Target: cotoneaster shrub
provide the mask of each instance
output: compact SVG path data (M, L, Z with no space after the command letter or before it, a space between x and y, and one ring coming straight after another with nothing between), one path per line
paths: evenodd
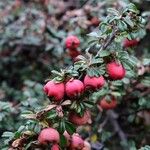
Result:
M144 24L143 19L140 15L134 4L130 4L122 11L118 11L112 8L108 9L109 14L104 21L99 24L99 31L88 34L94 39L86 50L86 56L79 55L73 65L59 71L54 70L51 79L44 85L44 91L50 101L50 104L38 112L25 112L22 116L29 120L26 124L19 128L18 133L20 134L11 134L9 141L9 150L34 148L45 149L61 149L84 150L86 146L84 140L76 132L77 127L91 122L92 108L97 108L97 103L100 107L100 111L117 108L116 107L123 102L119 101L120 97L125 95L123 94L118 96L118 93L113 86L114 80L118 80L123 81L125 78L129 80L133 78L131 74L135 68L137 63L136 58L130 55L121 45L121 41L127 38L131 40L133 35L138 37L138 33L143 31ZM80 42L73 35L71 38L66 40L66 47L69 49L76 49L79 45ZM94 56L90 51L96 45L100 48ZM93 100L93 95L98 91L99 97L105 97L99 101L99 99ZM112 111L107 111L108 115ZM71 138L66 138L69 134ZM65 135L67 131L68 135L66 137ZM128 147L127 143L124 144ZM3 136L5 136L5 132Z

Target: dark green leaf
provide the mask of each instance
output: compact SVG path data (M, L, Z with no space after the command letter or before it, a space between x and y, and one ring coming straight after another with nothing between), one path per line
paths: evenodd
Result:
M76 130L75 126L71 123L67 121L65 123L66 130L69 134L73 135L72 134L76 132Z

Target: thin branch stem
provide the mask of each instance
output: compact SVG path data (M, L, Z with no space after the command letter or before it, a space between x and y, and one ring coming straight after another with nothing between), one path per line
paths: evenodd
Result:
M114 128L115 132L117 132L119 137L120 137L121 141L126 145L122 147L124 148L122 149L126 150L127 149L128 141L127 143L127 138L125 134L121 128L117 120L118 116L113 110L108 110L107 113L107 115L110 121Z
M102 45L102 46L96 55L96 56L100 56L99 55L101 51L106 49L112 42L115 38L116 34L118 31L119 30L114 30L114 31L110 37L109 39L108 37L108 39L104 45Z

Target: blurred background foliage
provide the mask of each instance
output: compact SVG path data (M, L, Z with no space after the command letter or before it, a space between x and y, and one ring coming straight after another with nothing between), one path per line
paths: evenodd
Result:
M106 17L106 8L111 7L117 8L120 5L125 5L130 2L126 0L54 0L7 0L3 1L0 1L0 136L5 131L15 131L24 121L19 114L25 110L38 110L48 103L42 90L45 79L51 75L50 70L57 69L72 64L72 60L68 53L68 52L64 45L65 38L69 35L77 35L81 42L79 50L82 54L88 45L88 37L85 35L98 28L99 23ZM138 83L142 82L146 86L138 87L132 93L132 98L138 98L139 104L141 107L146 106L150 109L150 104L148 104L149 94L149 90L146 94L140 95L149 88L150 82L149 72L150 56L149 49L150 51L150 43L149 45L150 37L150 1L146 0L133 0L133 1L141 12L147 19L146 34L137 47L135 47L136 51L130 51L137 56L141 62L139 70L140 74L141 74L138 79ZM143 137L147 135L150 140L150 130L146 130L146 128L150 128L150 118L146 117L150 112L144 110L137 115L131 113L128 117L128 121L132 123L134 121L138 122L134 126L138 126L138 123L142 126L132 131L137 137L140 130L144 131L142 133L143 141L139 141L139 146L143 144L149 144ZM110 131L103 134L102 141L105 141L111 137ZM97 135L93 133L90 140L97 141ZM132 150L136 147L134 141L130 141ZM147 124L145 128L140 124L141 120ZM131 125L126 124L123 128L129 129ZM133 109L136 109L136 103L133 102ZM113 146L115 150L116 143L114 142ZM130 106L131 104L127 102L126 106ZM110 144L111 140L108 140L107 144ZM128 110L132 112L132 109ZM87 130L85 126L85 131Z

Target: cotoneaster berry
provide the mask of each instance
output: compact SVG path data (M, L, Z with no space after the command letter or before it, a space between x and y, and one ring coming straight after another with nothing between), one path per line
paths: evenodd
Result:
M96 17L94 17L90 20L92 25L94 26L98 26L100 24L100 20Z
M89 111L85 111L82 117L75 113L76 112L71 112L69 115L69 121L76 125L78 125L78 126L86 124L90 122L91 120L91 115Z
M70 49L72 50L68 50L70 51L68 52L70 57L74 60L75 60L75 59L79 54L80 56L80 52L79 51L75 49Z
M112 98L110 102L107 101L106 98L104 98L99 102L99 106L103 109L107 109L105 110L109 109L113 109L117 106L117 102L115 98Z
M126 73L126 71L122 64L120 64L116 62L111 62L107 64L106 67L107 72L110 78L114 80L120 80L124 78Z
M40 133L38 137L38 140L40 144L47 144L47 142L50 142L59 143L60 139L60 136L57 130L53 128L47 128L43 129Z
M60 150L60 149L58 144L54 144L53 146L52 144L51 150Z
M85 141L84 142L84 148L81 150L91 150L91 146L89 142Z
M47 95L47 96L52 97L55 99L53 100L59 101L63 99L64 95L65 88L64 83L55 83L54 81L51 81L47 82L47 83L44 87L44 91Z
M77 49L75 48L79 47L80 43L80 41L77 36L70 35L72 36L68 36L66 39L65 43L67 48L70 49Z
M105 80L103 76L97 77L91 77L88 75L86 75L84 79L84 84L85 88L93 89L93 90L102 88L104 86L105 82Z
M123 42L123 47L127 48L130 47L136 46L139 42L139 41L135 39L131 40L125 39Z
M83 93L84 89L84 85L80 80L76 79L72 79L68 81L65 86L65 90L68 97L70 97L70 98L78 96Z
M82 150L84 146L84 141L79 135L79 134L74 133L72 136L70 148L72 149L70 150Z

